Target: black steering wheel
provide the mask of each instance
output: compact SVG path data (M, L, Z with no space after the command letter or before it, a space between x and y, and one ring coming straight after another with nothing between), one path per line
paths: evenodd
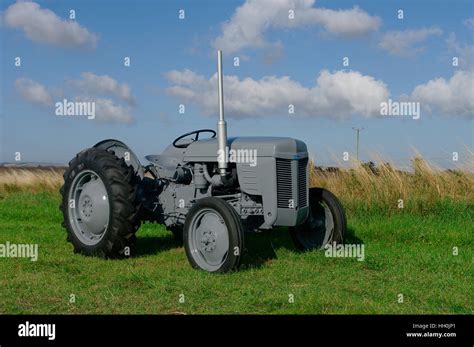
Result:
M185 134L180 136L173 141L173 146L177 148L187 148L192 142L200 140L199 139L200 132L201 133L205 133L207 132L212 133L211 139L216 137L216 133L214 130L210 129L199 129L201 130L196 130ZM193 141L189 143L177 144L177 142L184 138L194 134L196 135L194 139L190 139Z

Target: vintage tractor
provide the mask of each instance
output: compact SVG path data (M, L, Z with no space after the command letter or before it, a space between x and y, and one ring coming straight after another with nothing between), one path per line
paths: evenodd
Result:
M224 113L222 53L218 51L218 96L219 118L216 131L208 129L198 130L179 136L160 154L145 157L151 163L144 167L130 148L118 140L105 140L77 154L64 174L61 208L68 239L78 253L114 258L130 255L130 250L135 241L135 235L142 221L147 220L163 224L183 241L187 257L192 266L210 272L226 272L238 268L244 248L244 232L251 231L257 232L278 227L287 227L297 248L301 250L312 250L330 244L343 242L346 226L346 219L342 205L333 194L323 188L308 188L308 154L306 144L296 139L281 137L242 137L228 138Z

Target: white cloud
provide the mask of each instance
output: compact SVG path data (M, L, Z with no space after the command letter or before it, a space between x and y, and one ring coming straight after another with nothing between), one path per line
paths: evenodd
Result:
M415 30L391 31L384 34L379 44L379 46L394 55L403 56L412 56L423 51L423 47L414 47L414 45L422 42L432 35L442 35L442 30L437 27L431 27L429 28L423 28Z
M30 79L24 78L17 79L15 83L16 89L24 99L35 104L51 108L54 115L54 103L61 102L65 99L69 101L84 102L95 102L95 119L105 122L109 122L132 123L134 118L132 114L134 102L130 88L125 84L120 84L112 78L108 76L98 76L86 72L81 75L83 78L79 80L74 80L69 85L73 87L72 90L64 88L56 88L48 90L46 87L37 82ZM114 99L101 96L104 92L110 94L120 101L126 101L128 105L122 105Z
M380 18L371 16L356 6L354 8L346 10L336 10L321 8L304 10L301 14L302 18L302 24L309 24L320 25L329 33L347 36L358 36L367 34L378 29L381 23Z
M17 91L21 94L23 98L30 102L43 105L48 106L52 104L52 98L50 94L44 86L37 82L27 78L20 78L15 81L15 87Z
M369 15L357 7L345 10L334 10L322 8L313 8L315 0L247 0L243 5L237 8L231 18L222 25L222 34L214 40L213 45L216 49L221 49L227 54L235 52L245 48L260 48L273 46L265 40L265 32L273 28L287 28L309 26L318 26L323 28L327 33L346 36L359 36L377 30L381 22L380 18ZM294 19L289 19L289 10L294 10Z
M96 108L95 112L97 119L106 122L111 122L130 123L133 121L133 117L131 114L131 108L116 104L111 99L103 98L98 98L96 99L88 99L86 100L95 102ZM83 100L83 98L79 98Z
M357 114L367 117L380 114L380 103L388 99L389 93L383 82L354 71L337 71L332 73L324 69L319 75L314 86L309 88L303 86L287 76L282 77L268 76L258 80L247 78L241 80L236 76L224 76L225 109L229 117L258 117L276 115L288 115L288 105L293 104L295 108L295 116L322 116L342 118ZM208 79L189 70L178 71L173 69L164 75L173 85L166 90L171 95L179 98L181 102L189 102L198 106L207 115L214 115L217 111L217 79L216 74Z
M469 29L474 31L474 17L470 17L472 18L469 18L463 21L463 24Z
M23 30L26 36L34 42L51 44L66 47L95 47L97 42L97 36L76 22L63 20L50 10L41 8L40 5L34 2L26 1L24 2L17 2L8 7L5 12L3 18L4 24L9 27Z
M474 72L461 70L456 72L449 80L442 78L433 79L424 84L419 85L415 87L411 95L411 99L420 102L422 107L432 114L441 114L445 116L461 116L470 118L474 118Z
M458 42L455 34L451 33L446 41L448 48L449 52L458 58L458 62L459 66L463 69L467 69L473 66L474 60L474 45L462 44Z
M109 94L117 97L123 100L132 105L135 104L135 100L132 94L129 86L125 83L120 83L111 77L106 75L96 75L90 72L83 72L81 75L81 79L77 80L71 81L71 84L81 90L83 93L95 95L101 93Z

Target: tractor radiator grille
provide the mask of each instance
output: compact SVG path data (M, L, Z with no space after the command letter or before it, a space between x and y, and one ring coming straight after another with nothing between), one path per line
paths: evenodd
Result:
M277 184L277 204L278 208L293 208L297 206L301 208L307 206L308 202L307 191L307 165L308 159L306 158L298 160L296 167L292 165L293 160L287 159L282 159L276 158ZM290 201L293 199L294 207L290 207ZM297 192L297 197L292 193L295 191ZM293 174L293 170L297 170L294 176ZM295 182L293 182L293 177L295 177Z
M308 201L307 178L307 168L308 158L305 158L298 161L298 203L299 207L305 207L308 205Z
M291 160L276 158L277 182L277 204L278 208L289 208L289 204L291 199L293 199L292 188L292 175Z

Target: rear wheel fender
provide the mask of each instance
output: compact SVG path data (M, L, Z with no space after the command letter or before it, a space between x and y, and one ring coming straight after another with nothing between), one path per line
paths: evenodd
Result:
M113 153L119 158L123 158L128 165L132 166L134 170L136 175L143 179L144 175L144 170L138 158L134 152L124 143L118 140L112 139L107 139L100 142L93 146L95 148L105 150L109 152Z

